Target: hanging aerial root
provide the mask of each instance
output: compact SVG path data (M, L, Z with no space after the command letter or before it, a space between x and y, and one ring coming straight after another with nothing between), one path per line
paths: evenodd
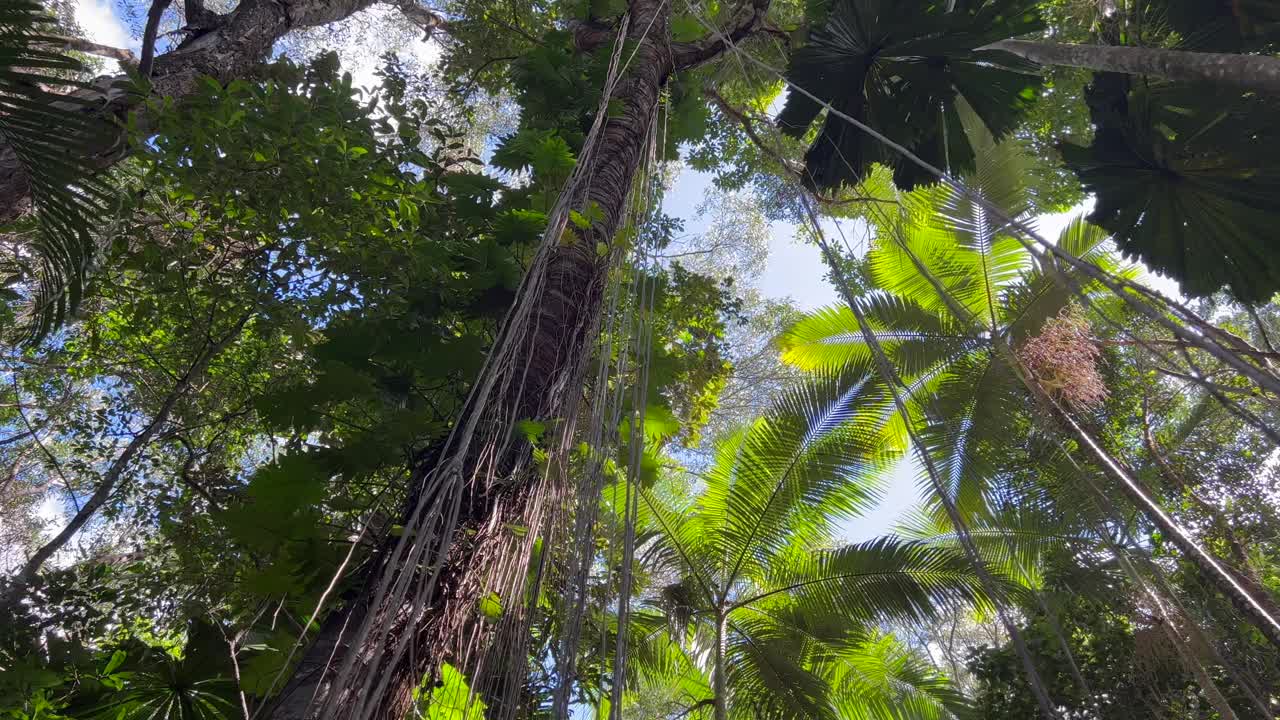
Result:
M446 661L461 668L485 703L490 720L512 717L522 690L529 617L526 592L534 545L545 541L543 556L564 536L578 489L566 467L573 447L589 360L600 330L601 307L613 266L621 256L609 242L623 219L626 196L653 119L635 115L635 109L655 105L670 53L648 38L652 28L667 37L660 6L655 5L632 26L629 14L620 26L598 112L574 170L550 215L547 230L456 426L445 441L420 464L402 532L381 554L381 567L332 638L316 646L331 649L327 666L291 694L304 700L276 717L354 720L402 716L423 676ZM585 208L598 201L605 217L584 233L581 243L560 243L570 208ZM545 461L533 462L530 440L511 431L520 420L543 420L546 430ZM624 38L635 42L630 58L644 55L634 75L619 83ZM625 118L607 116L612 99L623 99ZM545 580L545 562L538 562L536 584ZM605 258L597 254L598 243L613 249Z

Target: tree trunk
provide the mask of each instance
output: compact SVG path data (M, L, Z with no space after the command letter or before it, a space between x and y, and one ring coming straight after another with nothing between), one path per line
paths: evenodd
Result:
M713 670L714 720L727 720L728 715L727 706L727 682L725 661L726 643L727 610L721 609L716 619L715 650Z
M1280 58L1263 55L1250 55L1198 52L1137 47L1067 44L1009 39L996 42L979 49L1005 51L1041 65L1054 65L1084 68L1100 72L1112 72L1163 78L1168 80L1198 82L1280 95Z
M410 592L397 604L376 604L377 586L392 587L415 574L426 574L427 561L406 562L400 548L384 547L382 577L373 579L345 609L333 612L280 698L273 716L278 719L402 717L411 704L411 691L442 662L460 665L479 656L483 670L467 680L489 706L485 717L496 720L514 713L511 683L522 684L528 658L513 615L522 610L525 573L533 538L556 499L547 473L528 466L529 445L502 441L516 419L558 421L570 429L581 401L585 370L596 338L609 265L608 254L597 253L597 243L609 244L624 220L628 194L642 160L663 87L675 67L668 29L669 5L661 0L632 0L625 61L634 46L635 54L610 97L619 110L606 119L584 168L588 184L572 206L581 211L596 205L600 218L575 242L557 244L541 272L541 289L530 312L513 314L501 337L519 339L508 365L515 369L515 381L500 386L493 398L468 404L455 427L477 427L476 439L458 454L463 475L469 478L455 523L410 515L405 529L440 527L453 530L444 541L444 561L428 590ZM438 479L454 449L448 445L416 467L415 477L421 489ZM505 613L496 628L477 615L477 600L496 593ZM370 648L368 628L387 629L387 645ZM527 538L514 538L508 527L526 527ZM511 577L510 569L518 568L518 583L494 579Z
M1042 400L1054 410L1054 414L1079 443L1091 453L1109 476L1119 483L1122 490L1129 498L1159 530L1163 538L1177 548L1197 569L1200 575L1214 585L1276 648L1280 650L1280 618L1275 614L1276 604L1263 587L1251 588L1246 578L1228 569L1227 565L1212 555L1190 533L1167 514L1155 499L1151 497L1141 485L1064 410L1059 406L1032 380L1028 385L1034 394L1038 390L1042 395Z
M376 0L243 0L231 13L217 17L216 27L206 31L198 31L176 48L155 58L151 79L153 95L181 98L192 93L199 77L208 75L222 82L249 76L253 68L267 58L275 42L291 30L333 23L373 4ZM67 105L68 111L104 114L122 121L131 111L141 108L145 98L127 91L128 75L98 77L89 87L75 91ZM11 146L0 141L0 223L11 221L29 207L31 189L28 175ZM109 132L98 138L87 139L92 164L105 169L124 157L129 152L119 133Z

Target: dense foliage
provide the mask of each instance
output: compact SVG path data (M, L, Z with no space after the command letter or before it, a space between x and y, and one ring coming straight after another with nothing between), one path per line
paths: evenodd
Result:
M153 61L77 38L67 23L21 0L0 11L0 335L0 716L16 720L243 717L606 718L1174 718L1185 720L1275 717L1280 699L1280 513L1276 381L1280 269L1270 238L1279 197L1269 76L1280 18L1265 2L964 0L671 3L649 0L349 3L338 0L130 6L168 37ZM772 235L787 227L818 250L842 303L805 311L763 290ZM1037 66L1009 41L1084 45L1084 63ZM912 484L924 491L892 529L879 500ZM672 211L693 178L714 186L693 218ZM75 51L121 59L122 73L90 80ZM380 46L379 22L425 33L402 48ZM1133 50L1151 72L1120 72L1101 48ZM1028 228L1067 209L1073 218L1042 245ZM1217 66L1231 81L1203 82L1204 50L1230 54ZM1181 303L1152 299L1149 270L1165 276ZM343 69L382 53L367 83Z

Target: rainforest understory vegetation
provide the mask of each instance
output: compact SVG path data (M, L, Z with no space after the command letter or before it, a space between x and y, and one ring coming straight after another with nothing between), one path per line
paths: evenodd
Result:
M581 720L1266 720L1280 709L1280 0L27 0L0 0L0 717L15 720Z

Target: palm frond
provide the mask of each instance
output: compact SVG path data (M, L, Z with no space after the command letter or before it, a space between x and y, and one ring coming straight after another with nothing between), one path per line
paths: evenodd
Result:
M943 609L977 601L982 597L978 580L967 560L961 553L890 538L881 539L831 550L796 554L771 567L755 593L735 600L736 608L767 607L771 601L793 603L803 612L821 615L833 612L851 620L867 622L882 620L915 620L933 616Z
M965 132L956 98L964 100L990 134L999 139L1009 134L1036 97L1041 81L1034 67L1005 53L977 50L995 41L1035 31L1042 23L1034 4L1025 0L982 0L953 4L938 0L837 0L819 17L809 17L814 27L805 46L791 54L786 79L842 112L872 127L934 165L957 175L972 171L977 156ZM805 158L809 183L821 190L856 184L876 161L894 167L894 182L904 188L933 183L936 179L835 114L829 112ZM802 137L820 114L823 106L807 95L793 90L777 120L784 131Z
M824 644L812 642L803 634L760 615L730 621L730 635L726 648L729 660L729 682L733 690L733 717L777 720L835 718L834 710L828 700L829 687L826 681L816 670L830 651Z
M910 297L880 292L872 292L858 298L876 337L901 374L912 377L925 371L958 348L967 346L973 340L947 315L931 311ZM780 336L778 340L783 362L803 371L824 374L844 372L854 369L870 372L872 368L870 350L851 310L846 306L833 306L805 316Z
M865 377L829 379L807 384L783 395L772 412L755 422L717 454L716 462L703 478L706 486L692 515L683 520L698 533L719 564L718 580L725 586L768 565L769 559L792 545L820 538L834 519L852 515L869 506L877 495L874 470L890 461L877 435L855 421L865 394Z
M1209 295L1225 286L1241 302L1254 304L1266 301L1280 289L1280 261L1268 241L1279 219L1274 200L1280 193L1276 127L1264 118L1275 116L1274 99L1207 87L1151 84L1122 75L1100 72L1086 91L1096 129L1091 145L1060 144L1059 148L1068 167L1074 171L1097 201L1089 219L1113 234L1121 252L1180 282L1182 292L1194 296Z
M107 216L113 190L89 163L92 148L110 146L102 141L113 129L100 117L92 99L103 95L89 90L84 83L69 79L84 69L76 59L49 48L59 46L58 40L48 35L54 21L35 0L6 0L0 8L0 137L13 157L0 159L10 172L26 174L36 220L35 239L25 254L13 259L17 270L30 285L31 313L29 340L37 340L64 320L79 305L97 246L93 226Z
M1042 586L1046 558L1053 553L1068 550L1077 545L1086 546L1095 544L1095 538L1067 519L1055 515L1046 508L1032 506L998 508L989 514L969 519L969 535L984 562L995 571L1025 587L1036 588ZM938 513L917 512L897 528L898 535L934 547L945 547L960 553L960 541L950 523Z
M963 718L971 715L971 708L966 697L925 658L913 651L891 634L876 634L840 649L827 676L832 686L839 689L832 696L840 720L944 720L948 718Z

